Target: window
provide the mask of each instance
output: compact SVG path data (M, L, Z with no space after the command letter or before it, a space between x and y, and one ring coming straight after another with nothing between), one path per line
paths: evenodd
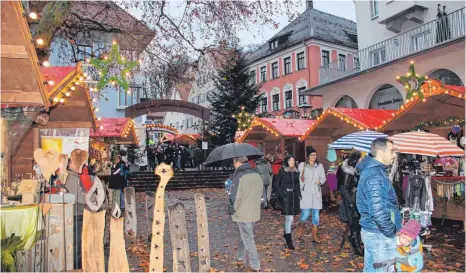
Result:
M137 61L138 60L137 51L131 50L120 50L120 55L126 59L127 60L133 61Z
M267 97L265 97L261 99L261 111L262 113L266 113L268 111L267 104Z
M264 66L260 68L261 72L261 82L265 82L266 80L266 67Z
M142 85L130 85L130 89L129 89L131 93L132 97L132 104L136 104L140 102L142 97L143 97L143 89Z
M291 72L291 58L289 57L285 58L284 59L284 72L285 76L286 74L290 74Z
M93 51L92 45L77 45L77 50L76 55L77 61L84 61L92 57Z
M358 70L360 70L360 65L359 58L358 56L354 56L354 64L353 64L355 69Z
M272 79L278 78L278 62L274 62L273 64L272 62Z
M322 65L323 67L327 67L328 69L330 61L329 51L322 50Z
M370 53L372 57L371 59L372 61L372 66L380 64L384 62L385 62L385 48L383 48L373 51Z
M269 41L269 46L271 50L276 48L278 45L278 39L277 39L275 40L274 40L270 42Z
M371 12L372 18L374 18L378 16L379 14L378 5L378 1L376 0L371 0L370 2L371 8Z
M203 93L199 95L199 103L201 103L205 102L206 98L205 100L205 94Z
M250 84L252 85L256 84L256 77L255 70L253 70L249 72L249 76Z
M272 107L273 111L278 111L280 109L279 106L279 94L275 94L277 95L273 95L273 106L272 104L273 108Z
M297 67L298 65L297 69L300 70L304 69L305 67L305 61L304 52L301 52L297 54Z
M292 106L292 91L286 91L285 94L285 108L291 108Z
M177 120L176 125L176 126L174 127L179 128L179 122Z
M425 32L415 36L413 36L413 46L414 51L420 51L426 48L431 45L430 44L431 40L429 39L430 37L430 31L426 31L428 32Z
M301 105L305 103L307 103L307 102L304 95L299 95L299 105ZM305 87L300 87L302 88L298 88L298 94L299 94L307 88Z
M346 70L346 56L341 54L339 54L339 60L338 58L339 64L339 70L344 71Z

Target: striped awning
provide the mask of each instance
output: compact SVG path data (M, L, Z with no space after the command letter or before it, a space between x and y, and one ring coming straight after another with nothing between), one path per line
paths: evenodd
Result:
M374 140L381 137L389 137L382 133L374 131L361 131L359 132L351 133L337 140L328 146L331 149L342 150L353 149L355 150L369 153L371 149L371 145Z
M422 155L435 157L438 156L442 157L449 156L456 156L460 157L464 156L464 151L454 144L450 142L446 139L438 135L421 131L417 131L413 132L401 133L388 138L394 142L394 148L398 150L399 153Z

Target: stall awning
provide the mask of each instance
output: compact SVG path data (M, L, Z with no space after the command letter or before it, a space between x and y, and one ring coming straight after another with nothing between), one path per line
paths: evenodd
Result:
M139 144L139 137L138 137L135 129L134 122L129 118L102 118L96 122L98 127L96 131L91 130L90 137L94 139L103 138L109 139L115 144Z
M461 86L447 85L443 85L439 80L431 80L423 84L422 88L425 99L420 99L419 97L415 97L407 101L399 110L394 113L394 117L388 122L382 125L378 130L382 132L392 132L409 131L413 129L423 129L415 127L422 122L426 123L434 121L437 122L441 122L453 119L464 119L465 103L465 87Z
M53 81L53 85L47 85L48 96L50 97L52 105L50 112L49 122L44 126L37 126L40 128L91 128L96 129L96 124L94 111L89 92L85 87L78 84L83 78L81 71L81 65L79 64L75 67L41 67L44 79L48 82ZM59 101L63 99L63 103Z
M260 118L256 117L251 123L251 127L241 133L237 133L237 136L241 136L235 140L240 143L244 141L249 135L254 133L254 130L258 130L265 131L270 135L277 137L290 138L297 138L301 136L306 130L316 123L316 120L294 119L270 118Z
M391 119L396 111L392 110L367 109L347 108L336 108L332 107L327 109L318 119L316 123L312 126L301 136L300 141L305 140L310 135L318 137L340 137L355 132L363 130L375 130Z
M38 60L28 25L25 19L21 1L1 1L1 17L6 19L2 20L1 29L1 44L0 48L1 64L1 103L12 105L16 104L23 105L44 105L47 110L50 105L47 89L44 83L44 78L40 70Z
M161 141L162 142L167 142L171 141L175 143L192 145L196 144L198 139L200 138L200 135L198 134L181 134L177 135L169 134L165 134Z

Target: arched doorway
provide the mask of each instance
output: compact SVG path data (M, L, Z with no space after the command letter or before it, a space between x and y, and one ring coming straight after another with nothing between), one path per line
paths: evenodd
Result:
M460 78L459 78L457 74L447 69L439 69L435 71L431 73L430 73L429 77L432 78L440 80L443 84L447 85L451 85L464 86L464 85Z
M369 109L375 109L394 110L398 110L403 103L403 97L396 87L390 84L385 84L378 88L376 92L373 95L369 104Z
M347 95L341 97L335 105L335 107L340 108L358 108L358 107L354 99L351 97Z

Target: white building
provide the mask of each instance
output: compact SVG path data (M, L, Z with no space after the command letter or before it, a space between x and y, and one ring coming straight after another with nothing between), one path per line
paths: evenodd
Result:
M353 64L348 63L342 70L338 62L334 62L329 65L319 67L319 85L305 90L301 94L323 96L323 108L334 107L384 109L398 109L406 97L403 86L396 81L397 75L406 75L411 61L415 62L416 73L438 79L447 84L464 86L465 78L465 1L401 1L397 0L387 1L370 0L372 1L354 1L356 13L358 43L359 49L356 55L358 61ZM438 18L439 9L442 17Z

